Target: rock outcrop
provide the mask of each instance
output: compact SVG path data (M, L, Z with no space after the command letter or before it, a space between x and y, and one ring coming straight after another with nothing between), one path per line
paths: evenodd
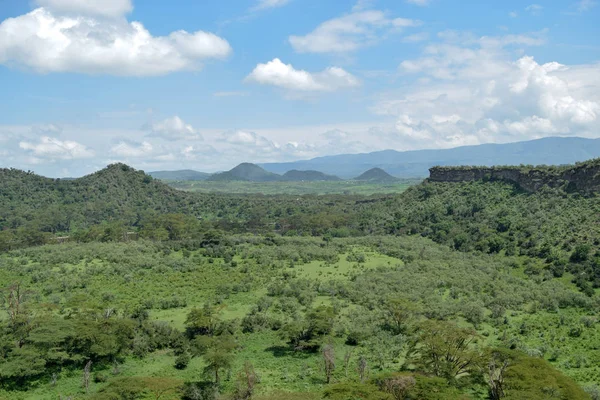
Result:
M570 192L576 191L581 192L600 192L600 159L596 159L574 165L564 166L508 166L486 167L431 167L429 180L435 182L460 182L486 180L497 180L510 182L529 192L535 192L545 186L553 188L562 188Z

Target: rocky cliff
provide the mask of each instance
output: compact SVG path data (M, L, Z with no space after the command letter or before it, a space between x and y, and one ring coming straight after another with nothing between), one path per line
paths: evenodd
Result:
M434 167L430 169L430 181L437 182L459 182L485 180L495 180L506 181L516 184L524 190L534 192L545 186L553 188L562 188L568 191L591 192L600 192L600 159L596 159L574 165L556 167L552 166L509 166L487 167Z

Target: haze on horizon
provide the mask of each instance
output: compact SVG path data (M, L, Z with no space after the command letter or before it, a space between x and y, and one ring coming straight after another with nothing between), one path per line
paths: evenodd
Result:
M328 3L318 0L253 0L216 2L141 0L5 0L0 3L0 116L0 167L16 167L49 176L80 176L119 161L144 170L195 169L210 172L227 169L240 162L282 162L328 155L389 149L402 150L444 148L485 143L505 143L551 136L600 137L600 6L596 0L550 1L537 4L512 0L490 6L483 3L442 0L342 0Z

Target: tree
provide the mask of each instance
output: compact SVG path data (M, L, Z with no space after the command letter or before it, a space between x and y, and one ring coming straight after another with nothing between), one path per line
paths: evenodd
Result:
M502 388L501 399L512 400L528 399L533 400L580 400L589 399L589 395L570 378L560 372L544 359L532 357L516 351L504 350L494 350L492 353L496 363L507 364L502 373Z
M15 337L17 346L22 347L33 326L33 316L26 306L27 296L31 294L31 292L24 289L21 284L17 282L4 289L5 296L3 300L9 319L9 324L12 335Z
M407 398L411 391L416 385L416 379L412 375L393 373L377 377L374 381L383 392L388 393L392 396L394 400L403 400Z
M206 303L202 309L196 308L191 310L186 319L185 323L187 335L191 338L193 338L198 335L203 335L212 336L214 333L219 321L217 310L207 304Z
M233 356L230 352L225 349L221 347L216 347L208 350L208 352L203 356L207 364L205 368L205 372L214 374L214 380L216 385L220 385L220 371L231 367L233 360Z
M510 357L504 350L494 350L490 352L487 374L487 380L489 388L489 392L490 400L499 400L505 397L505 387L506 371L510 364Z
M244 364L242 371L238 375L237 382L235 390L233 394L233 400L246 400L251 399L254 393L255 387L259 380L259 378L254 369L254 365L247 360Z
M85 390L86 394L89 393L89 385L90 381L91 369L92 362L91 360L86 363L86 364L83 371L83 386Z
M289 323L284 326L281 331L281 335L288 340L288 341L296 351L307 350L317 352L320 346L320 341L322 337L330 333L333 327L334 319L335 315L332 307L327 307L322 305L308 312L304 320L296 320Z
M401 297L394 297L387 300L384 305L384 308L386 312L386 321L389 327L395 334L406 333L410 325L421 311L421 307L416 303Z
M237 344L232 336L228 335L214 337L198 336L192 343L192 354L195 356L203 356L206 363L205 373L214 377L215 384L218 386L220 382L220 371L230 369L233 361L233 351L237 348Z
M474 347L477 337L476 332L470 329L461 328L452 323L437 321L426 321L419 326L419 330L411 344L407 356L407 364L413 364L417 369L451 381L455 380L460 376L472 372L478 365L481 359L480 353Z
M322 347L322 355L324 363L324 368L326 379L326 383L329 384L334 370L335 370L335 353L333 345L329 344Z

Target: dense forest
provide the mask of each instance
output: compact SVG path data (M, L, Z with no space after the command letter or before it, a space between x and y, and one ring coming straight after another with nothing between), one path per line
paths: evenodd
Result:
M180 192L126 165L116 164L94 174L74 180L49 179L18 170L0 169L0 283L2 290L0 357L0 398L21 399L395 399L600 399L600 328L600 202L596 194L548 187L530 193L507 181L438 182L426 181L399 194L359 195L275 195Z

